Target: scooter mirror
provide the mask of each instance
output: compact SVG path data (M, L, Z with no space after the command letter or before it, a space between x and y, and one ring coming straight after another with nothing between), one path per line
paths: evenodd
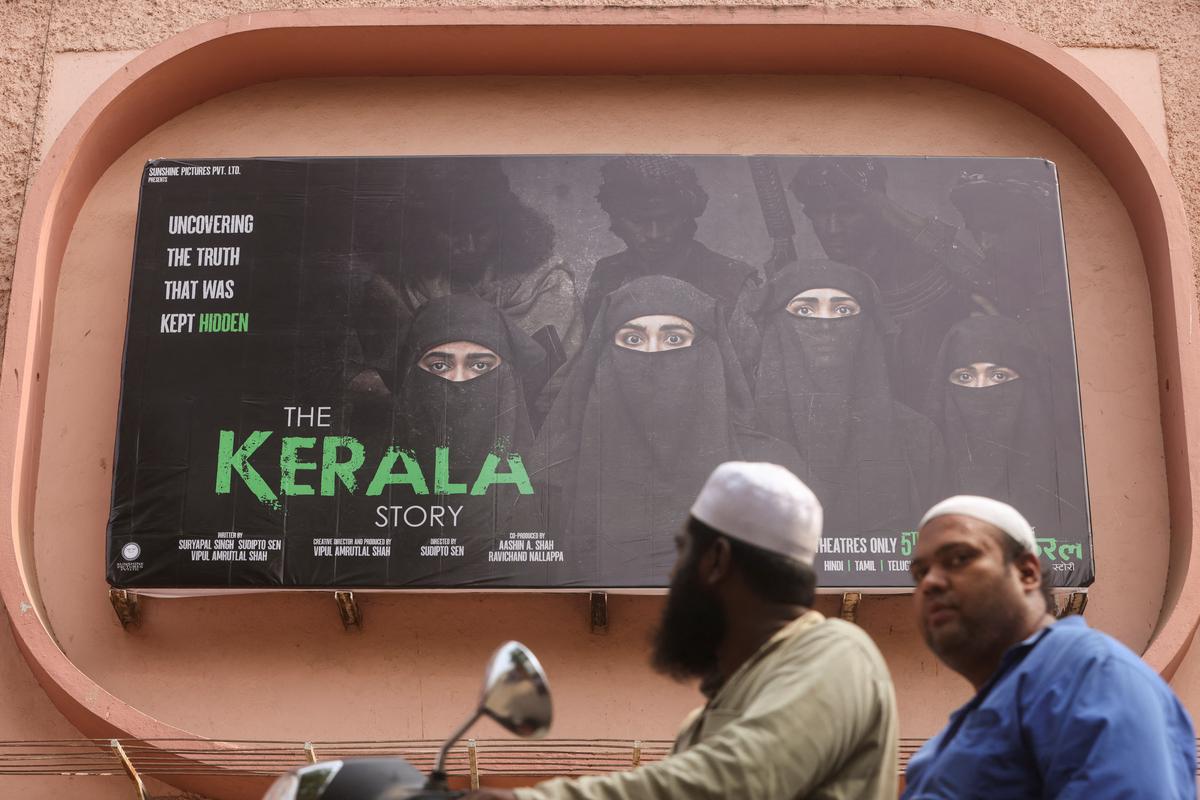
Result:
M538 660L530 650L518 642L509 641L499 647L490 659L485 672L485 679L479 710L516 735L531 738L540 738L548 732L552 717L552 705L546 676Z
M548 684L542 667L531 651L518 642L509 641L499 647L492 656L485 671L485 681L479 704L472 715L448 738L439 751L434 768L426 785L427 790L444 790L447 785L445 765L450 749L480 717L486 715L514 734L524 737L541 737L547 733L551 724L552 709Z

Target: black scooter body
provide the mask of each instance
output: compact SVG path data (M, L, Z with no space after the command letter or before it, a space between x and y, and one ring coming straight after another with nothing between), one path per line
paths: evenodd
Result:
M449 800L462 797L464 793L426 789L427 778L407 761L398 757L348 759L343 761L334 778L323 790L312 796L311 800ZM308 800L302 788L300 796L304 800Z

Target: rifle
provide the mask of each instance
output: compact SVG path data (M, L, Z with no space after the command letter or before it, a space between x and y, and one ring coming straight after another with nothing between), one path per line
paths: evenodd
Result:
M766 276L770 278L787 265L798 261L794 241L795 229L790 209L774 158L751 156L748 160L752 179L756 190L768 235L773 239L773 250L771 256L764 265Z

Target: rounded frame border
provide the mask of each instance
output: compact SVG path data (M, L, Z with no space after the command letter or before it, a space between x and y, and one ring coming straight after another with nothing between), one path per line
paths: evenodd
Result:
M1029 32L982 16L908 9L866 12L744 7L598 8L299 10L243 15L199 25L146 50L100 87L74 115L52 147L26 197L18 242L0 384L0 495L6 535L0 537L0 592L19 648L41 686L64 717L88 737L139 740L154 748L156 739L190 740L190 749L216 753L227 747L158 721L114 696L77 668L59 647L42 605L32 547L32 523L56 288L67 243L83 202L106 169L132 144L162 123L212 97L262 82L307 77L450 75L741 74L906 75L950 80L1015 102L1054 126L1094 161L1116 190L1136 229L1150 284L1170 513L1170 564L1163 606L1144 660L1168 680L1179 668L1200 623L1200 505L1200 346L1190 331L1197 312L1187 215L1167 163L1137 119L1109 87L1066 52ZM264 778L229 774L179 775L169 782L181 788L230 798L256 798L267 785ZM161 756L188 770L204 765L205 755L171 755L164 746Z

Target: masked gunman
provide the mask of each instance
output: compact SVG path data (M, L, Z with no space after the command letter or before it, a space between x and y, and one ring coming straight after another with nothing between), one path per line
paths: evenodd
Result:
M752 351L757 344L749 314L753 291L760 283L756 267L714 252L696 240L697 220L704 212L709 198L690 165L669 156L624 156L607 161L601 168L602 182L597 199L610 218L612 232L626 244L626 250L599 260L590 276L583 305L585 327L589 329L599 313L603 299L618 287L642 276L664 275L688 282L718 302L724 312L739 356Z
M1106 635L1090 629L1081 616L1056 621L1051 614L1049 585L1042 574L1032 527L1014 507L995 500L962 494L940 502L924 515L911 565L918 622L926 643L942 662L971 682L977 694L909 761L905 800L961 800L1142 798L1160 800L1196 797L1195 770L1196 743L1190 718L1167 685L1130 650Z
M1069 305L1067 278L1062 266L1063 234L1057 196L1052 183L1043 180L1006 178L987 173L962 173L948 197L961 214L966 227L982 251L986 271L994 281L994 297L999 311L1025 325L1044 349L1056 373L1074 372L1074 357L1070 316L1061 312ZM1043 169L1052 170L1048 162L1038 162Z
M628 772L570 780L558 779L515 792L484 790L467 795L472 800L698 800L789 800L793 798L885 799L897 796L897 722L893 689L884 660L868 636L857 627L812 611L816 578L811 566L821 532L822 509L814 494L788 470L770 463L727 462L717 467L703 487L677 540L678 556L655 643L653 661L658 670L679 679L701 678L709 702L686 720L669 758Z
M828 258L865 272L878 286L884 311L899 325L889 355L892 389L897 399L914 409L922 406L929 385L931 361L951 324L974 313L994 313L994 307L987 299L992 293L992 283L980 255L957 241L958 229L937 219L927 219L905 209L887 196L887 173L882 163L874 158L806 158L790 185Z
M1010 178L984 173L962 173L950 190L949 199L962 216L967 230L977 243L994 282L993 296L1000 313L1026 322L1063 316L1057 311L1068 304L1066 276L1061 267L1063 237L1054 185L1048 181Z

